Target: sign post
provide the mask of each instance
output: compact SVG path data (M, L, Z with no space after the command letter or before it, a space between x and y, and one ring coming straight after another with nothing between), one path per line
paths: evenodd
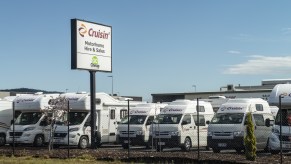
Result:
M96 95L95 72L107 72L111 73L112 71L112 27L110 26L100 24L82 20L75 19L71 19L71 69L89 70L90 76L90 82L91 118L91 123L90 121L91 129L91 149L97 148L97 144L101 138L97 138L98 134L96 133L100 133L100 129L97 129L96 124ZM100 128L100 126L97 127Z

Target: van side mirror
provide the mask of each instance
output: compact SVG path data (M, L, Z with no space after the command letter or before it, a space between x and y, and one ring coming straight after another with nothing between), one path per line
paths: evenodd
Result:
M40 126L47 126L48 124L46 120L43 120L40 122Z
M268 117L265 122L265 126L269 127L272 126L273 126L274 122L274 121L269 119Z
M207 119L206 124L210 124L210 121L208 120Z

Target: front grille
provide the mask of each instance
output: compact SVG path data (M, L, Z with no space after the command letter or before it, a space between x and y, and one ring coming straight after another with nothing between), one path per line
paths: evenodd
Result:
M54 133L54 137L57 137L62 138L66 137L67 133Z
M216 136L231 136L232 134L232 132L214 132L213 135Z
M120 133L124 135L128 135L128 131L121 131ZM135 134L135 131L129 131L130 136L131 135Z
M23 132L14 132L15 136L14 134L14 136L17 137L21 136ZM13 136L13 133L13 132L9 132L9 135L12 136Z
M157 136L168 136L170 132L166 131L160 131L162 132L156 131L155 134Z

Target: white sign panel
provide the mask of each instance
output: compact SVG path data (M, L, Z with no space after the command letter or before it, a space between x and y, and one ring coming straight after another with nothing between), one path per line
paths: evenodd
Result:
M112 72L112 28L109 26L76 19L72 19L71 22L71 69L83 69L88 70L108 72Z

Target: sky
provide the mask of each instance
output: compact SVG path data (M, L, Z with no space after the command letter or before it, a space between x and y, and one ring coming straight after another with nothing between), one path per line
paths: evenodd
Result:
M291 1L286 0L278 1L254 0L184 0L180 1L168 0L66 0L1 0L0 5L0 18L1 22L0 31L0 89L27 88L66 92L90 92L90 75L87 70L71 70L71 49L70 20L75 18L107 25L112 27L112 73L96 72L96 92L112 93L112 77L107 76L113 76L113 92L123 96L142 96L145 101L151 101L151 94L164 93L197 92L218 91L222 87L229 84L245 86L252 85L260 85L262 80L269 79L290 79L291 67Z

